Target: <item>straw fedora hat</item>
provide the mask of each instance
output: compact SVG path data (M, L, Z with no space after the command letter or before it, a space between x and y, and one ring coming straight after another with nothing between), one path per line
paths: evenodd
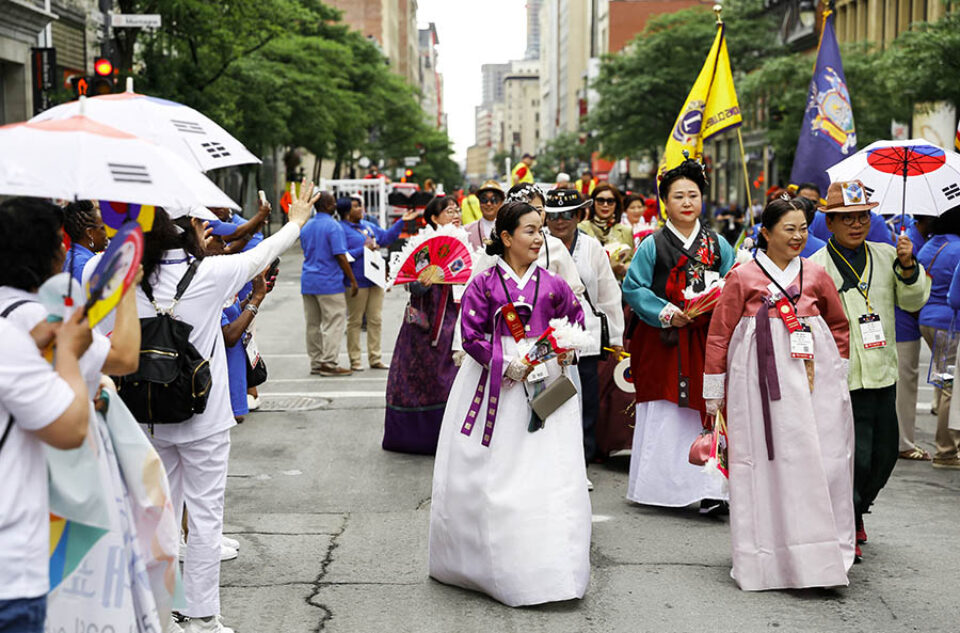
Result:
M499 182L495 180L491 179L484 182L478 190L477 189L476 195L480 195L486 191L491 191L496 193L500 195L500 197L505 199L505 194Z
M868 211L878 206L879 202L869 202L866 188L860 180L831 182L827 192L825 206L819 207L819 210L825 213L844 213Z

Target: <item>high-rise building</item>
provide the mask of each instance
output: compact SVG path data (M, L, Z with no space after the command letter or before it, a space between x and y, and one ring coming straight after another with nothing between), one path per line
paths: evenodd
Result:
M534 60L511 61L511 71L504 76L503 133L502 137L503 149L513 155L515 160L525 152L536 153L539 143L540 131L539 126L540 108L539 61Z
M413 86L420 87L418 56L419 56L419 34L416 24L417 0L327 0L327 3L343 11L343 22L377 43L383 54L387 57L394 72L403 77Z
M482 81L482 105L489 105L503 100L503 76L510 71L510 63L489 63L481 65Z
M540 141L546 142L563 132L573 132L579 129L581 117L586 113L587 84L588 78L587 71L591 48L591 19L592 3L580 0L544 0L540 12L540 70L539 79L541 98Z
M527 44L524 56L524 60L535 60L539 59L540 47L540 11L543 0L527 0L526 8L527 12Z
M419 68L421 99L421 106L430 123L440 129L445 128L445 117L443 111L443 79L437 68L437 46L439 42L435 24L431 21L426 29L419 29Z

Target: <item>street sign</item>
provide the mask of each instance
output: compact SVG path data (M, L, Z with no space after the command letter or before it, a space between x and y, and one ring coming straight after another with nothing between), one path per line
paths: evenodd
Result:
M151 27L156 28L161 26L162 22L161 15L157 14L111 14L110 25L115 28L140 28Z
M420 158L417 156L409 156L404 158L404 166L411 167L416 166L420 162Z
M50 91L55 87L56 61L56 50L52 47L45 48L31 48L33 79L32 83L33 91L34 114L38 114L50 107Z

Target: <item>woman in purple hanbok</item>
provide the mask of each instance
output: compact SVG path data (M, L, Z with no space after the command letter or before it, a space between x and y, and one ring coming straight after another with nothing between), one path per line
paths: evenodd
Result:
M849 351L849 325L833 280L822 267L799 256L807 237L806 218L799 204L776 199L763 212L760 247L756 259L730 271L710 325L707 341L703 395L708 413L716 413L727 400L730 513L733 567L731 574L742 590L841 586L849 584L847 574L855 555L853 491L854 426L846 376Z
M452 344L459 306L454 300L452 286L411 283L408 287L411 295L395 346L386 389L385 425L382 446L385 450L421 454L434 454L446 403L457 369L452 358ZM460 225L460 211L455 198L437 195L427 206L423 218L434 228L447 224Z
M498 212L494 239L487 252L501 256L496 266L477 275L468 286L461 303L462 339L466 356L452 388L443 420L435 463L431 512L429 562L430 576L442 582L483 592L511 607L582 598L588 585L591 513L582 448L582 433L578 397L569 398L539 425L531 425L530 396L555 382L566 369L557 359L545 362L546 377L540 379L519 356L517 339L536 338L547 329L551 319L564 317L583 326L583 311L566 282L535 263L543 243L540 213L524 202L510 202Z

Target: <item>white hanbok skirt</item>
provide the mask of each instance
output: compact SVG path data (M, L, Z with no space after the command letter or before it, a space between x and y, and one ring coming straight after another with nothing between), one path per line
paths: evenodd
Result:
M743 590L844 586L849 583L847 573L854 561L855 535L853 499L854 429L845 362L840 357L831 332L822 317L807 317L814 339L814 390L811 394L803 361L790 358L789 334L780 319L770 318L771 333L782 399L770 402L770 410L774 460L768 460L756 355L756 318L744 317L737 326L728 346L727 401L728 446L733 576Z
M636 424L634 432L627 499L641 504L671 507L683 507L705 499L727 500L728 493L722 477L704 472L703 467L689 464L689 449L703 428L699 412L685 407L681 408L671 401L658 400L636 404Z
M546 420L544 429L529 433L530 409L523 385L504 380L495 425L489 446L482 446L483 420L478 420L470 437L460 431L483 368L467 355L452 387L441 428L434 469L429 544L429 572L440 582L482 592L511 607L582 598L589 582L590 566L591 511L582 446L582 427L578 398L571 398ZM555 361L548 362L548 385L561 374ZM512 338L504 337L504 354L509 358L516 348Z

